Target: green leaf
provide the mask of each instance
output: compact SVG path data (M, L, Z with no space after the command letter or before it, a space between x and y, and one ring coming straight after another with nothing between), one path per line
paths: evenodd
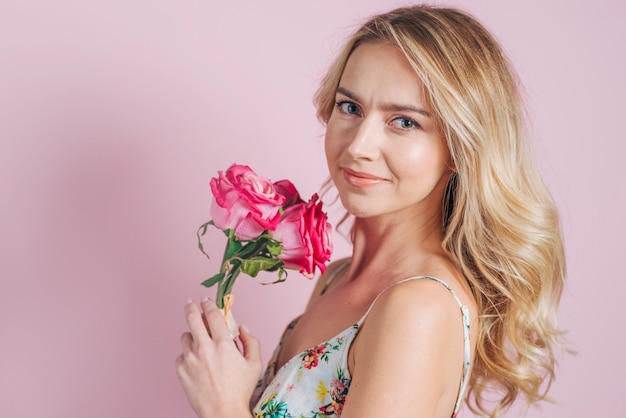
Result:
M264 285L267 285L279 283L286 281L287 273L285 269L281 266L279 269L278 278L276 281L272 282L263 282L260 284Z
M197 232L198 246L198 247L203 254L208 258L206 259L210 259L209 255L204 251L204 247L201 241L201 237L205 235L207 230L208 225L214 225L213 221L209 221L204 224L200 226Z
M266 271L270 272L274 272L277 271L282 268L284 271L284 262L283 262L280 260L277 261L281 261L274 266L274 267L266 269Z
M268 258L259 256L260 257L253 257L249 259L242 260L241 271L246 274L252 277L256 277L256 276L260 271L264 271L274 269L276 265L283 263L281 260Z
M267 230L266 230L256 239L259 240L269 240L274 241L273 237L271 236Z
M198 231L198 235L200 236L204 236L206 233L209 225L214 225L213 221L211 220L210 220L199 227ZM200 232L201 231L203 232Z
M236 240L237 239L231 240L229 239L225 253L224 259L230 259L242 249L242 245L240 241Z
M243 245L239 251L238 250L237 256L241 258L250 258L251 255L258 254L265 246L265 242L262 240L250 240L247 244Z
M201 283L203 286L207 287L211 287L222 280L225 276L225 272L221 272L208 279Z
M282 246L279 242L272 239L272 240L267 242L266 246L268 251L270 255L275 256L279 255L282 251Z

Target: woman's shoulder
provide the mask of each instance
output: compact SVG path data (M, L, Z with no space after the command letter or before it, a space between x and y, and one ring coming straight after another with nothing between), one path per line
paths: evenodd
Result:
M417 301L421 298L438 298L437 301L442 302L446 305L445 301L447 298L449 304L455 305L454 300L458 300L461 305L467 306L470 312L476 313L476 302L470 286L460 269L445 255L433 255L418 269L420 276L415 276L415 280L406 280L406 284L403 288L410 293L416 293L412 295ZM400 293L402 289L393 289L388 289ZM398 284L403 283L404 285L405 281L401 280Z
M477 306L470 287L459 271L447 263L435 262L430 266L419 270L421 274L399 280L386 287L376 298L363 322L362 334L374 337L381 333L388 335L396 334L392 339L398 338L395 343L403 339L412 344L420 344L424 341L455 341L457 346L463 347L465 335L462 331L466 323L470 325L467 337L474 347L477 329Z
M407 346L414 348L417 352L426 353L431 349L444 354L439 349L453 344L463 347L462 326L462 310L459 304L443 281L429 280L427 276L418 276L402 280L385 289L376 299L362 322L356 347L363 341L365 347L371 348L373 344L386 353L382 358L394 357L405 351ZM385 335L385 339L380 339L379 335Z
M450 412L448 408L455 404L463 372L465 341L463 310L447 286L436 280L430 280L425 276L418 276L397 282L381 293L365 318L354 342L349 360L349 367L354 373L354 385L361 388L354 393L357 400L366 399L382 391L393 394L394 402L405 405L398 410L414 410L418 407L423 414L432 414L436 410L443 410L442 416ZM448 277L441 279L444 283L455 281ZM359 407L352 404L355 414L360 413Z
M419 321L423 323L426 318L438 323L447 319L458 318L460 305L467 305L465 297L459 298L455 287L461 294L465 293L459 289L458 281L448 278L442 279L438 276L432 275L419 275L409 277L394 283L381 292L371 309L369 316L377 316L393 318L399 317L406 318L410 321Z

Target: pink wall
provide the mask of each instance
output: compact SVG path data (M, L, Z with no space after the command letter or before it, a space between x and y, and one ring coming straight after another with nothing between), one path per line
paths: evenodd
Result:
M345 35L359 19L403 2L375 0L323 1L302 5L286 0L223 2L122 0L48 2L8 0L0 7L0 281L0 417L167 417L192 415L175 377L174 360L180 351L178 337L184 329L182 306L188 296L198 300L207 293L198 283L216 270L216 260L209 264L195 248L195 228L208 218L209 178L232 162L244 163L274 179L290 177L306 196L316 191L326 175L320 136L323 130L315 119L311 98L320 76ZM569 266L568 283L560 317L578 356L563 356L553 394L560 404L530 410L528 417L602 417L620 414L626 375L623 300L626 288L622 278L626 204L622 163L626 150L623 128L626 108L624 3L616 1L460 1L450 3L466 7L494 31L509 52L524 81L535 125L537 158L562 212ZM284 324L300 310L313 284L293 273L287 284L267 288L243 277L237 287L236 316L261 338L267 359ZM224 241L217 231L211 233L208 251L220 255ZM347 246L341 242L336 255L346 254Z

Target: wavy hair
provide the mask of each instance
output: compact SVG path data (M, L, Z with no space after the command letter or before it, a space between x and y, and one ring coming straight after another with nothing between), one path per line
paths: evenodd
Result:
M315 97L318 118L326 124L333 110L336 92L344 68L352 52L361 44L386 42L400 49L423 83L436 117L438 126L447 142L456 171L449 181L443 204L444 232L443 248L460 269L469 283L478 306L479 326L475 358L466 401L471 411L497 417L521 395L529 404L545 399L555 376L555 348L559 346L561 332L557 329L556 317L563 286L565 264L558 217L554 202L534 167L527 148L525 124L517 77L498 43L482 25L466 13L455 9L426 6L417 6L397 9L371 18L353 35L328 71Z

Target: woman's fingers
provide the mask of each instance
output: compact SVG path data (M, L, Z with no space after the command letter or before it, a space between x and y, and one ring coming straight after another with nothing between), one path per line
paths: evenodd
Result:
M178 378L197 416L249 416L249 401L262 369L259 341L242 327L241 339L243 355L237 348L222 314L213 301L203 300L200 307L189 301L185 307L185 312L189 331L182 334L180 338L184 353L176 358L176 369ZM228 413L223 412L228 407Z
M221 341L225 341L232 345L234 340L221 312L213 301L206 298L201 301L202 312L192 301L187 302L185 309L186 319L190 332L183 333L181 336L181 343L183 350L183 357L186 357L200 347L210 347L211 352L216 348L214 344ZM247 331L244 327L240 327L240 338L242 345L243 356L250 362L255 363L261 363L260 345L258 340ZM235 341L235 348L238 348Z
M196 305L192 302L188 301L185 307L186 320L190 331L193 342L197 344L206 344L210 342L209 332L206 327L200 311Z
M249 361L261 364L261 357L260 344L258 339L249 333L248 329L244 326L240 326L240 335L239 337L242 343L243 347L243 354L245 358Z
M215 303L207 298L204 298L201 303L205 318L211 334L211 336L214 341L221 340L225 340L232 341L232 337L224 319L222 312L218 309Z
M183 349L183 355L188 355L189 352L192 351L193 347L193 338L191 334L192 333L186 332L181 335L180 339L181 345Z

